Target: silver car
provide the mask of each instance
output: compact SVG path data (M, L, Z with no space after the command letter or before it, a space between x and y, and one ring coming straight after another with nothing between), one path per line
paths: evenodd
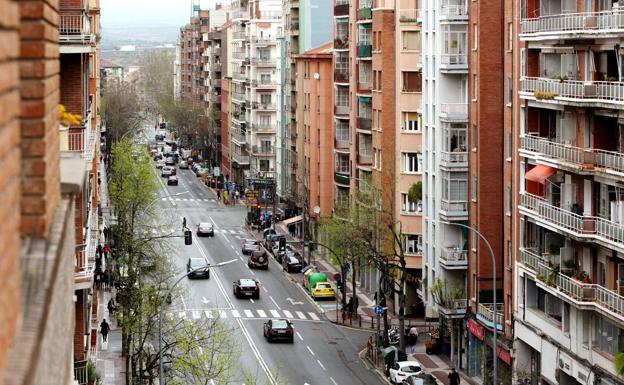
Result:
M201 236L205 235L209 236L214 237L214 229L213 225L207 222L203 222L198 224L196 231L197 236Z

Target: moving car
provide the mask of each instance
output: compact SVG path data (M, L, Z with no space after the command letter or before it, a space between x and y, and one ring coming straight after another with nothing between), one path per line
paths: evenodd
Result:
M196 278L210 278L210 274L209 265L208 261L203 258L189 258L187 264L187 271L189 279Z
M178 184L178 180L177 176L173 175L170 175L167 181L167 185L173 185L177 186Z
M236 298L243 298L248 297L256 299L259 299L260 293L260 286L259 282L255 279L250 278L248 279L239 279L233 282L233 293Z
M285 253L282 257L282 263L283 269L290 273L291 272L299 272L301 271L303 266L301 260L294 254Z
M428 373L421 372L407 377L403 382L404 384L409 385L440 385L441 383L432 375Z
M161 177L168 177L172 175L171 167L169 166L163 166L161 172Z
M262 268L268 270L269 266L269 260L268 256L264 250L257 250L252 252L248 260L248 266L251 268Z
M291 343L295 342L294 341L294 331L293 324L289 320L285 319L271 319L264 323L264 329L263 333L265 338L270 342L274 340L285 340Z
M164 160L161 159L156 162L156 168L161 169L164 167L165 167L165 163Z
M411 376L421 372L422 368L419 362L415 361L399 361L390 366L389 371L389 378L391 383L398 384L404 384L406 379Z
M173 175L177 175L177 171L175 167L171 166L170 165L171 174Z
M311 289L311 295L314 300L321 299L335 299L335 290L329 282L316 282Z
M180 161L179 168L182 169L189 169L189 166L187 162L186 161L182 161L181 163Z
M209 236L214 237L214 229L213 225L207 222L202 222L198 224L196 231L197 236L201 236L205 235Z
M242 252L244 255L249 254L251 254L253 251L260 250L260 245L259 241L252 239L246 239L243 241Z
M266 240L268 236L273 234L277 234L275 230L272 228L268 228L263 230L263 239L265 239Z
M165 165L169 165L171 166L175 165L175 159L172 157L168 157L165 162L167 164Z

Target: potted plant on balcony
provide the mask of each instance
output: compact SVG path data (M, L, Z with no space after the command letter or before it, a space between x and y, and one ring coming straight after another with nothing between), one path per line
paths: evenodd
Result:
M411 186L408 192L408 201L411 203L417 202L422 200L422 182L418 181Z
M88 361L87 366L87 384L90 385L99 385L101 380L100 374L97 372L96 365L92 361Z
M575 270L575 271L572 277L574 279L581 282L582 283L587 283L585 284L591 283L591 278L590 280L589 275L586 271L580 270Z
M534 94L535 99L540 100L551 100L555 98L558 94L553 92L549 92L545 91L536 90L535 89Z

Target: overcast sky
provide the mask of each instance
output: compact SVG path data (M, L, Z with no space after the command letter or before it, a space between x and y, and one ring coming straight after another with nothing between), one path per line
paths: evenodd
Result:
M190 16L191 0L100 0L101 14L101 23L104 28L108 26L115 27L122 26L131 23L138 25L158 25L163 24L180 26L187 22ZM213 7L216 0L201 0L201 4L202 8Z

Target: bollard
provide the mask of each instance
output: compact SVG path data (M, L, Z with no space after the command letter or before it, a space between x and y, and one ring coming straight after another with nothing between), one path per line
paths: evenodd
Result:
M371 315L371 329L374 329L375 327L374 323L374 319Z
M358 316L358 322L359 328L362 328L362 317L360 316Z

